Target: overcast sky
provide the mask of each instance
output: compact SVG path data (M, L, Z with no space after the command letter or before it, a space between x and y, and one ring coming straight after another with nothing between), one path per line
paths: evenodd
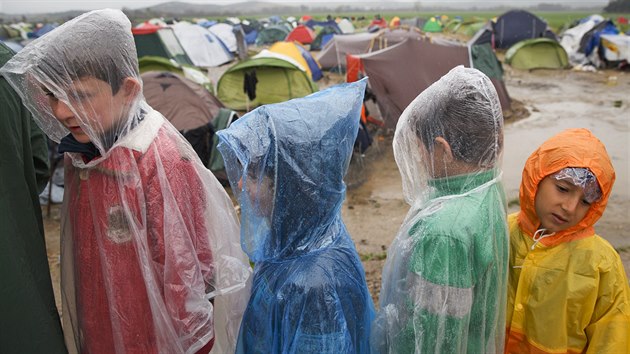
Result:
M124 6L132 9L145 7L169 1L167 0L98 0L96 1L88 0L0 0L0 13L16 14L21 13L31 13L60 12L70 10L90 10L102 8L115 8L120 9ZM574 6L578 5L583 6L605 6L610 0L550 0L546 1L542 0L494 0L490 1L468 0L393 0L400 2L419 2L424 5L441 4L457 5L461 6L465 4L477 5L482 4L508 4L516 7L521 6L528 6L534 3L549 3L569 5ZM368 3L373 4L381 3L386 4L389 0L315 0L311 2L321 3L330 2L344 2L350 4L364 4ZM225 5L244 1L226 0L179 0L183 2L201 4L203 3ZM262 0L268 2L303 4L305 0Z

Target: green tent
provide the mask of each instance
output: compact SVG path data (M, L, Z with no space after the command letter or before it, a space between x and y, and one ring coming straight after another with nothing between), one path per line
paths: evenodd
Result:
M301 70L290 62L276 57L263 57L257 56L237 64L226 71L218 81L217 90L217 97L226 107L236 110L248 110L266 104L282 102L294 98L303 97L318 91L318 87L311 79L306 72ZM248 87L249 95L243 89ZM252 99L248 98L251 94Z
M479 70L485 74L490 78L497 79L503 81L503 69L500 62L497 58L489 42L483 44L473 45L471 48L471 55L473 63L473 67Z
M260 31L256 39L255 44L259 46L264 45L272 44L279 41L283 41L287 36L290 32L285 25L275 25L262 29L264 30Z
M424 25L422 30L425 32L442 32L442 26L439 20L438 21L435 17L431 17Z
M505 62L514 68L526 70L539 68L556 69L563 69L569 67L568 55L562 46L555 40L547 38L535 38L518 42L508 49L505 56Z
M142 31L137 29L134 31L132 30L136 46L137 54L139 58L146 56L156 56L174 60L178 63L193 66L192 62L186 53L175 35L173 30L169 28L160 28L152 31L148 30Z

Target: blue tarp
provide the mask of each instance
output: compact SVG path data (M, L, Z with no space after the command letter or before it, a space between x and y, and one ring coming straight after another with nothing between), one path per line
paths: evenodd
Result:
M366 85L365 79L358 82L339 85L306 97L260 107L239 119L228 128L217 133L220 140L218 147L223 156L230 184L241 206L241 245L255 265L252 295L243 318L237 346L237 353L369 353L368 340L374 310L358 254L341 218L341 208L346 188L343 179L348 167L359 125L361 105Z

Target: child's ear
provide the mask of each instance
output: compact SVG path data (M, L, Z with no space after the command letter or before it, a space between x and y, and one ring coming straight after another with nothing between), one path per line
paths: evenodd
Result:
M452 162L453 160L453 154L449 143L442 137L436 137L434 141L434 146L435 150L439 152L442 156L445 162Z
M123 80L122 89L124 96L129 104L134 101L140 92L141 88L140 82L136 78L128 77Z

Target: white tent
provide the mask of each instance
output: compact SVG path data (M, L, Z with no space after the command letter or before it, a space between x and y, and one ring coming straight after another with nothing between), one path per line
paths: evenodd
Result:
M562 35L560 43L567 53L571 64L573 65L584 64L588 61L584 54L579 52L581 39L589 31L605 19L599 15L592 15L583 22L565 31Z
M341 30L343 34L351 34L355 32L355 28L353 24L347 19L344 18L344 19L337 23L338 26Z
M211 32L201 26L185 22L181 22L172 26L174 33L194 65L200 67L215 67L231 61L233 57L222 45L218 37Z
M233 26L225 23L218 23L210 27L209 26L209 31L216 35L223 43L228 50L233 53L237 51L237 41L234 33L233 32Z

